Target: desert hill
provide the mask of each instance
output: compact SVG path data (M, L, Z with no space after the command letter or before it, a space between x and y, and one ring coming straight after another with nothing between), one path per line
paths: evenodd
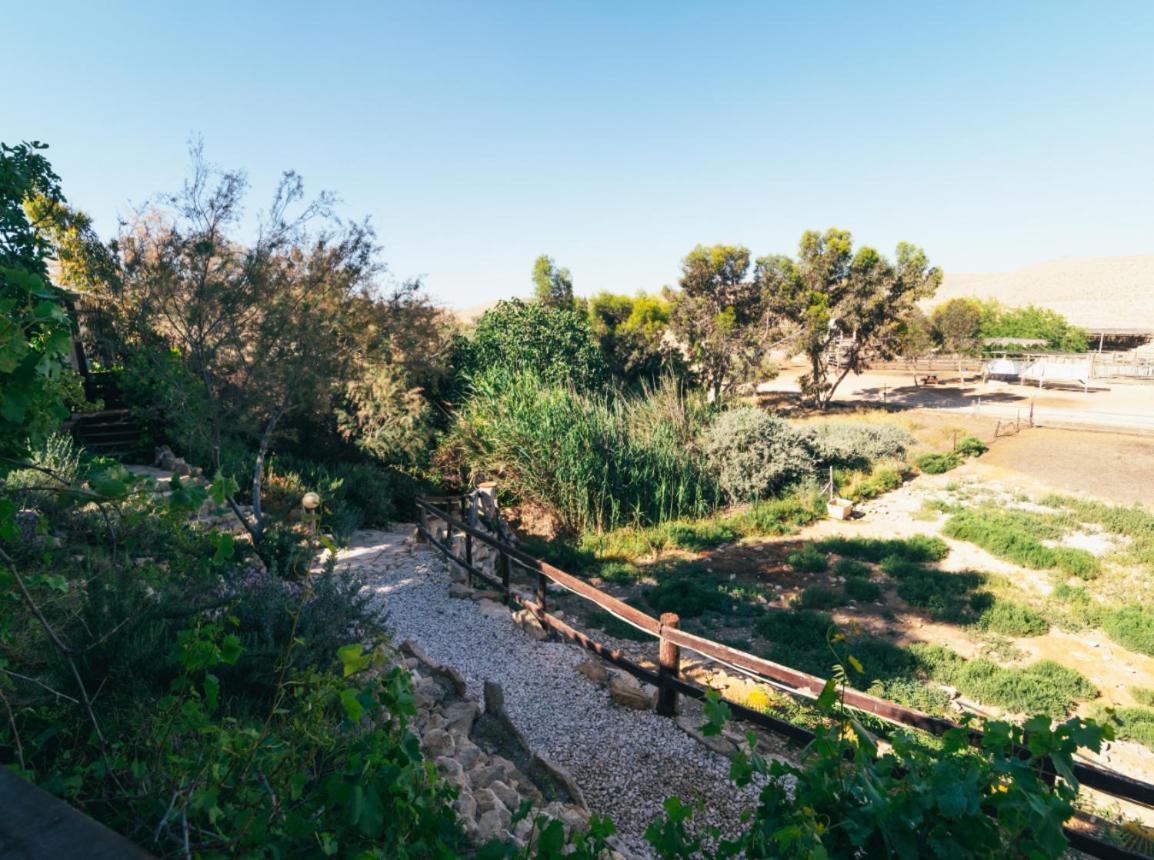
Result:
M1034 304L1052 309L1064 315L1073 323L1090 328L1154 328L1154 256L1099 257L1062 258L1003 273L947 273L933 303L959 297L995 298L1007 305Z

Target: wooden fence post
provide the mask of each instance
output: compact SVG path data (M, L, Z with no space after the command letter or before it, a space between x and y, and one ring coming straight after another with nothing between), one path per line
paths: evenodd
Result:
M510 573L510 559L504 549L499 549L498 565L502 584L505 594L505 602L507 606L511 606Z
M542 614L547 612L546 602L547 586L547 578L542 571L538 571L536 595L537 601L540 607Z
M676 613L667 613L660 615L661 635L659 646L659 675L661 683L659 687L656 708L657 713L662 716L671 717L676 715L678 694L671 681L679 677L680 647L663 636L665 629L678 629L679 617Z
M470 588L473 587L474 581L472 567L473 563L472 540L472 535L466 531L465 536L465 556L467 564L466 571L467 579L467 583Z
M420 528L418 531L419 542L425 542L429 533L428 526L428 514L424 505L418 502Z

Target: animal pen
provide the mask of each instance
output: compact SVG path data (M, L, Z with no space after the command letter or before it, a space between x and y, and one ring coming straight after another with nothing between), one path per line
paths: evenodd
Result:
M419 534L465 573L470 586L478 580L499 590L507 606L528 610L544 628L576 644L658 690L655 708L660 716L674 717L679 695L702 700L709 688L686 681L680 673L680 655L684 648L802 700L814 701L825 687L826 680L681 630L677 614L665 613L656 619L582 580L520 550L485 527L482 507L493 515L489 526L499 534L509 534L500 524L490 486L486 491L457 496L418 497ZM565 589L658 640L657 671L641 665L617 650L599 642L548 612L550 585ZM915 728L938 736L959 727L956 723L849 688L842 689L846 705L896 725ZM1073 771L1082 786L1154 810L1154 786L1085 762L1075 761ZM1082 828L1064 827L1070 846L1088 855L1109 860L1134 860L1147 856L1108 841ZM806 728L726 699L733 716L804 745L815 736ZM524 593L513 585L514 566L527 574L530 588ZM980 742L981 732L968 729L972 742ZM489 560L493 562L494 572L485 569Z

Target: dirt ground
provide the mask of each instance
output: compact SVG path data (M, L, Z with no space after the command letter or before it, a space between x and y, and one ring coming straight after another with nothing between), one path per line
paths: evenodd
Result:
M1037 388L1031 385L992 380L984 383L971 373L963 383L953 374L937 373L941 385L915 385L913 373L869 371L860 375L849 375L837 390L835 404L843 407L860 405L885 406L894 410L925 409L983 417L999 421L1028 423L1032 411L1035 424L1048 427L1097 428L1154 435L1154 382L1128 382L1098 381L1086 392L1079 386ZM758 394L764 400L797 396L797 379L804 369L790 364L775 379L758 386Z
M1134 436L1112 433L1036 428L1014 436L1001 438L981 460L982 466L992 470L995 477L1012 480L1019 476L1044 485L1055 491L1083 495L1118 504L1151 504L1154 500L1154 437Z

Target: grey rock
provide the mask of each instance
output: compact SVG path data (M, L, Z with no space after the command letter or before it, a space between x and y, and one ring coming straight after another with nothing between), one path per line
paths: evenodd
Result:
M426 733L422 739L422 743L425 749L433 756L451 756L454 748L454 741L452 736L446 731L442 729L435 729Z
M519 807L521 803L521 797L516 791L504 782L500 780L494 780L489 786L487 790L491 791L507 809L515 812Z
M579 663L576 667L576 671L595 683L602 685L607 683L609 675L607 670L601 661L590 658Z
M453 703L444 709L444 716L448 731L455 734L469 736L478 712L478 705L474 702L465 700Z

